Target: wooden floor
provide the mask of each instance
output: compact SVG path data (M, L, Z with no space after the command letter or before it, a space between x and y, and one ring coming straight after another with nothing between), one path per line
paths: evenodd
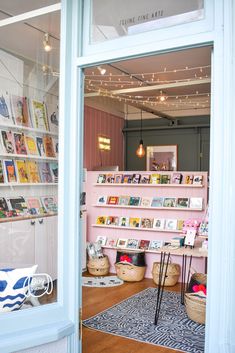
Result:
M82 353L144 353L180 353L180 351L168 349L166 348L145 343L138 342L133 340L115 336L113 335L100 332L83 327L82 330ZM151 279L145 279L141 282L127 283L127 282L120 286L108 288L95 288L83 287L83 319L88 318L141 291L149 287L156 287ZM179 285L172 287L167 287L168 290L175 291L180 291Z

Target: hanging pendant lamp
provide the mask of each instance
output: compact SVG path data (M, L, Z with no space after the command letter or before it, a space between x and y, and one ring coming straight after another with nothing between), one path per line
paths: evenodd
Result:
M139 145L136 151L136 153L137 157L142 158L145 156L145 150L142 137L142 109L141 112L141 120L140 135L140 140Z

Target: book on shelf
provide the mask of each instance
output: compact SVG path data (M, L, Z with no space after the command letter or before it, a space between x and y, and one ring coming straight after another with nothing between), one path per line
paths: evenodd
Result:
M43 157L47 156L46 155L44 146L43 142L43 138L38 136L36 138L36 143L39 155Z
M49 130L54 133L57 133L58 135L59 125L59 113L58 106L57 102L53 104L49 103L46 103L47 116L48 118Z
M0 184L1 184L5 182L4 171L3 162L4 161L0 160Z
M129 220L129 226L132 227L138 228L140 227L140 223L141 219L140 218L130 217Z
M150 182L150 175L148 174L142 174L140 180L140 184L149 184Z
M100 184L105 183L106 179L106 174L99 174L97 179L97 183Z
M114 183L118 183L116 184L122 183L122 181L123 175L121 174L115 174L114 177Z
M173 173L172 178L172 183L175 184L181 184L181 183L183 179L183 175L180 173Z
M20 196L19 197L15 197L7 198L7 201L9 209L12 210L16 211L17 215L23 216L28 214L28 209L27 204L24 197Z
M151 240L149 246L149 250L157 250L163 247L164 243L162 240Z
M126 248L127 244L127 239L122 238L118 238L116 245L118 248Z
M8 160L4 159L3 162L4 167L5 179L8 183L16 183L17 181L17 175L14 161L12 160Z
M52 178L52 182L54 183L58 183L58 162L49 162L49 165Z
M107 202L107 196L101 195L103 196L98 196L97 203L97 205L105 205Z
M5 130L1 130L1 141L3 152L6 153L14 154L16 153L15 146L14 137L12 132L10 131Z
M193 180L194 176L192 175L186 175L185 178L184 183L187 184L193 184Z
M109 196L107 199L107 204L112 205L117 205L119 200L119 197L117 196Z
M178 219L177 222L177 230L183 230L184 220Z
M163 184L170 184L171 179L170 175L166 174L162 174L160 179L160 183Z
M123 217L123 216L119 218L119 226L124 227L128 227L129 225L129 217Z
M44 209L41 204L40 199L37 197L30 197L26 198L26 201L29 212L32 215L41 215L45 214L45 210ZM42 211L44 210L44 212Z
M26 155L27 155L27 150L25 141L25 137L23 133L18 133L14 132L14 137L15 149L17 154Z
M165 219L159 218L154 218L153 225L153 227L154 229L163 230L165 226Z
M144 250L148 250L150 244L150 240L140 240L139 245L139 249Z
M127 183L128 184L132 182L132 175L128 174L124 174L123 177L123 181L122 182L126 184Z
M194 175L193 180L193 185L202 185L203 180L203 176L201 175Z
M7 202L5 198L4 197L0 197L0 218L4 218L7 217L7 213L9 210Z
M114 174L113 174L110 173L106 175L106 183L114 183Z
M117 242L117 239L112 238L108 238L106 244L106 246L113 247L115 247Z
M170 231L175 230L177 230L177 219L166 219L165 224L165 229Z
M163 197L153 197L152 200L151 207L163 207L163 201L164 201Z
M29 180L29 182L34 183L39 183L41 182L39 174L38 167L37 163L35 161L27 160L26 163L27 172Z
M32 124L35 129L43 130L45 131L49 131L47 116L46 107L44 103L35 99L30 99L30 109Z
M152 201L153 198L151 197L142 197L141 200L141 206L144 207L151 207Z
M177 202L176 207L183 208L188 208L189 206L189 198L177 198Z
M96 241L96 243L100 244L101 246L105 246L106 245L107 237L105 236L97 236Z
M58 138L54 137L52 138L54 150L56 158L58 158L59 152L59 142Z
M134 197L130 196L129 205L132 206L139 206L141 201L141 198L139 197Z
M176 207L176 198L169 197L165 197L167 198L164 198L163 205L163 207Z
M53 180L49 163L47 162L40 162L38 163L38 167L40 178L42 183L52 183L53 181Z
M119 222L119 218L116 216L107 216L106 221L106 225L114 226L118 226Z
M153 218L141 218L141 228L152 228L153 226Z
M117 204L124 206L125 206L129 205L130 197L130 196L121 195L120 197L119 195L119 203Z
M46 212L47 212L51 213L49 212L57 213L58 209L56 200L54 196L45 196L41 197L42 206L45 208Z
M11 94L11 100L12 114L14 121L17 126L31 127L31 123L30 116L28 108L28 102L27 97L23 97Z
M132 182L134 184L138 184L140 182L141 174L133 174L132 179L131 183Z
M55 153L53 145L52 137L50 136L43 136L43 143L46 156L52 158L56 158Z
M127 242L126 248L133 249L138 249L139 245L139 240L135 239L128 239Z
M28 154L31 155L39 155L39 153L35 138L33 136L29 135L25 135L25 140L27 151Z
M29 183L29 179L27 171L26 163L25 160L15 160L16 172L17 172L18 182L21 183Z
M12 118L11 106L10 101L10 97L8 93L6 92L0 92L0 123L7 124L5 125L11 124L13 123Z
M106 224L107 216L98 216L96 220L96 224L99 225L105 225Z
M190 202L189 207L192 208L202 210L203 208L203 198L201 197L192 197L191 199L190 197Z
M153 184L160 184L161 180L161 175L159 174L151 174L150 179L150 183Z

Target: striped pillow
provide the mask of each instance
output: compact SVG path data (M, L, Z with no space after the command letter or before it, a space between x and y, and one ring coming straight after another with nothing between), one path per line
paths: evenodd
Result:
M14 311L20 309L26 298L26 295L28 291L28 287L31 281L32 277L31 277L36 271L38 265L33 266L28 268L6 269L0 269L0 313L5 312Z

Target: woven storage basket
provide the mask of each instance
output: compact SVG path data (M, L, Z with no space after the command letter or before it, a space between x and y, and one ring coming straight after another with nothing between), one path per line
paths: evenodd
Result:
M167 273L166 272L166 265L165 263L164 266L162 280L162 285L163 283L163 282L165 274L166 273L165 283L165 286L173 286L178 282L180 274L180 264L170 263L168 264ZM158 285L159 283L159 278L160 264L159 262L155 262L153 263L152 274L154 283Z
M97 276L101 276L106 275L109 273L109 260L107 256L105 255L103 258L89 259L87 266L88 268L88 272L93 275Z
M137 282L143 280L145 274L146 266L136 266L132 264L130 264L117 263L115 266L117 274L118 277L124 281L131 282Z
M205 324L206 310L206 298L200 298L195 296L195 294L191 293L185 293L185 306L188 317L192 320L196 322L201 324Z

